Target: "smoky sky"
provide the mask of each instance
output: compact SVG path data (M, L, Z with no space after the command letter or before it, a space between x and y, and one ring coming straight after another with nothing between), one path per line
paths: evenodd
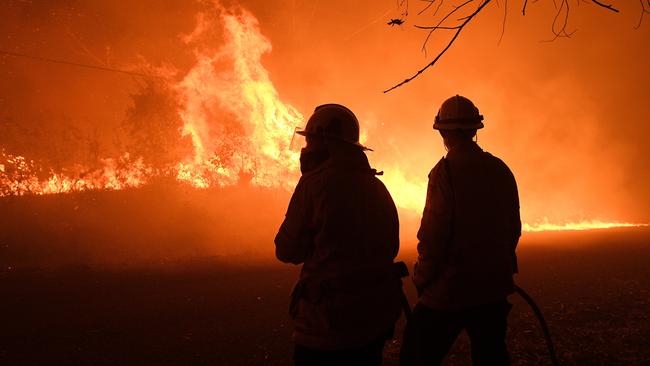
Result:
M417 16L419 2L410 2L410 14L404 26L390 27L385 22L401 15L394 1L287 1L222 2L225 7L245 7L259 20L261 32L272 42L273 50L262 59L283 101L308 115L318 103L336 102L346 104L357 113L368 136L367 144L375 149L369 157L380 171L396 165L412 180L424 181L431 166L445 153L440 137L430 128L438 107L449 96L459 94L472 98L485 117L486 128L478 133L480 146L503 159L515 173L519 186L524 220L576 220L589 219L650 222L650 162L648 91L650 80L649 18L635 31L640 11L636 2L618 1L619 15L581 2L571 9L568 28L576 31L571 38L549 42L554 11L552 2L530 3L525 18L515 1L509 5L503 38L499 44L505 4L491 4L464 32L438 64L414 81L385 95L381 91L415 72L441 50L451 33L435 32L428 45L426 55L420 50L426 33L411 26L433 22L427 13ZM196 25L196 13L211 8L211 2L167 1L67 1L9 1L0 7L0 50L125 69L144 68L150 73L169 65L178 71L178 79L194 64L194 53L180 39ZM72 124L83 133L101 135L101 154L109 155L120 151L118 134L133 94L144 81L130 76L0 55L0 117L35 127Z

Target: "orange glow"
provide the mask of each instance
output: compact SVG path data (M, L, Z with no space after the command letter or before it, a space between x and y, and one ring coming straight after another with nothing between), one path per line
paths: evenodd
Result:
M417 213L421 213L424 207L426 195L427 183L426 179L414 180L416 179L409 179L397 165L392 166L388 164L381 164L387 168L383 175L379 177L387 187L391 194L396 204L399 208L411 211Z
M72 174L51 173L48 177L39 179L33 161L27 161L23 156L13 156L2 152L6 165L0 165L0 196L32 194L49 194L88 190L114 190L139 187L156 175L173 175L179 181L197 188L204 188L233 185L239 182L242 176L249 175L253 185L292 189L298 178L298 152L289 147L296 126L303 126L303 117L295 108L280 101L277 92L261 62L261 56L271 51L271 43L260 32L257 20L247 11L237 15L222 11L213 19L205 14L199 14L196 29L182 39L189 47L195 47L196 64L181 81L171 86L178 91L181 108L179 114L183 122L183 135L191 138L194 154L160 172L146 166L141 158L131 160L128 153L118 160L105 159L101 168L92 170L82 166L71 167ZM226 33L226 43L222 48L210 50L200 43L204 33L222 30ZM235 119L241 127L229 130L224 120ZM224 63L231 65L230 69L222 70L217 67Z
M193 30L179 38L186 49L194 55L193 63L180 79L165 79L165 86L175 93L183 136L191 140L192 152L163 168L150 167L142 157L123 152L119 158L102 159L98 166L90 167L79 164L57 171L42 171L32 160L0 150L0 197L65 193L89 190L117 190L140 187L160 177L170 177L198 189L231 186L242 182L254 185L291 191L299 177L299 153L290 147L295 128L304 125L304 117L294 105L307 102L293 98L291 104L283 101L277 91L284 83L271 81L269 69L262 63L263 56L271 52L271 41L261 32L259 22L249 11L230 12L217 3L212 10L198 13ZM521 185L523 207L535 213L523 227L525 231L585 230L606 228L647 226L623 222L590 220L574 221L565 218L598 216L573 212L572 203L559 194L553 197L554 211L559 213L550 220L535 221L547 207L546 197L538 198L538 189L549 196L557 192L546 187L564 185L566 192L586 191L579 184L565 179L561 173L568 170L583 178L592 174L592 164L601 156L592 157L592 151L601 151L602 144L592 146L584 141L597 141L594 130L586 127L593 116L575 116L561 109L560 114L585 138L568 145L582 149L568 159L560 158L553 160L548 157L560 150L554 146L556 135L565 137L564 132L542 130L557 116L525 115L530 127L521 129L515 139L503 121L486 138L486 142L500 141L505 161L512 165ZM374 167L385 172L382 177L400 210L416 214L422 213L427 187L426 173L416 174L417 169L436 160L401 161L378 142L395 130L406 156L413 149L424 147L424 143L396 127L390 132L380 132L369 128L368 118L361 111L362 142L377 150L371 158ZM494 90L472 81L470 90L491 114L487 124L506 120L504 109L526 110L529 106L500 106L504 89L523 90L520 94L537 96L531 90L542 90L544 99L566 89L559 78L533 87L516 79L508 85L499 82ZM362 52L354 41L366 32L377 32L373 39L386 35L372 28L375 23L354 25L352 30L333 27L332 31L349 49L339 54L349 54L362 65L354 69L354 78L375 80L380 73L375 70L361 70L371 57L363 57L353 52ZM431 94L422 80L417 80L409 91L418 91L417 98L404 94L384 96L377 110L393 104L405 122L422 122L422 118L410 115L413 105L433 104ZM384 63L393 65L403 52L386 52L385 44L364 44L363 52L387 54ZM402 74L393 68L372 86L377 93ZM325 77L328 91L351 77L332 71L333 77ZM344 56L326 60L332 69L344 69L350 63ZM611 179L623 180L622 167L604 165ZM610 192L605 180L589 179L601 192ZM417 65L415 56L400 64L400 70ZM549 97L548 110L560 109L561 102ZM304 95L320 88L305 80ZM399 33L394 32L386 36L386 43L396 44ZM435 87L447 93L447 81L437 79ZM408 125L408 129L432 133L429 127ZM460 54L481 53L470 51L461 42L457 50ZM305 65L318 65L321 59L312 57ZM527 152L526 161L515 159L522 150ZM214 45L214 38L224 39L219 48ZM447 71L450 63L441 63L440 69ZM540 147L530 149L530 141L535 141ZM287 78L292 70L288 70L278 79ZM466 59L460 65L471 71ZM310 36L295 32L296 39ZM354 96L353 103L365 97ZM426 77L441 77L433 72ZM613 200L606 196L603 205ZM336 25L342 27L348 23L341 21ZM293 21L307 21L297 16ZM425 112L433 115L433 107ZM377 13L388 14L383 8ZM526 194L536 200L526 200ZM351 87L346 93L355 93ZM313 9L305 13L314 14ZM470 60L472 65L480 63Z

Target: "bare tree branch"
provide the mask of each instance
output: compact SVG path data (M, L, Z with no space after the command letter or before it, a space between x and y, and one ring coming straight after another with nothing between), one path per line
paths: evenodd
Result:
M433 14L434 18L436 16L440 9L443 4L444 1L442 0L438 3L438 5L436 9Z
M641 26L644 15L645 14L650 14L650 0L646 0L648 7L648 9L646 9L646 4L643 0L639 0L641 5L641 12L638 24L634 27L635 30L640 28L639 27Z
M421 69L419 70L412 76L395 85L390 88L383 91L385 94L411 81L417 77L437 62L451 46L464 28L477 14L481 12L485 6L491 2L491 0L484 0L479 6L459 27L447 45L431 62Z
M437 29L442 29L444 28L440 28L441 24L457 11L470 3L474 1L475 0L468 0L461 4L462 5L457 6L444 17L436 24L437 25L432 27L422 26L418 26L416 25L417 28L424 29L430 29L430 31L424 41L422 47L422 52L424 52L426 57L426 46L433 32Z
M551 42L559 38L569 38L577 31L567 32L566 28L568 24L568 19L570 11L569 0L562 0L558 9L554 17L551 29L554 36L551 40L543 41L546 42ZM563 13L564 16L558 21ZM560 25L558 30L557 28L558 24Z
M605 4L597 0L592 0L592 2L602 7L617 13L619 12L619 10L615 8L610 4L610 5Z
M527 4L528 4L528 0L524 0L522 10L522 16L525 16Z
M501 41L502 41L505 31L507 15L508 0L504 0L504 15L502 25L502 30L499 39L498 43L500 46Z
M436 0L423 0L429 3L419 12L418 11L418 15L420 15L424 12L435 3ZM441 4L442 0L440 2Z
M448 51L457 39L462 31L492 0L462 0L463 2L459 5L452 4L452 8L434 25L414 25L415 28L428 31L421 48L426 58L428 43L433 33L437 30L446 30L455 32L445 47L441 49L434 59L411 76L382 92L387 93L411 81L419 76L425 71L437 63L440 58ZM555 10L551 26L553 38L541 42L551 42L559 38L570 38L577 30L568 31L569 21L569 16L571 12L571 0L552 0ZM599 7L617 13L621 13L614 5L603 2L608 0L575 0L578 5L582 3L593 4ZM437 15L443 4L444 0L419 0L427 4L417 13L420 15L431 9L437 1L437 5L433 17ZM650 14L650 0L639 0L641 7L639 22L633 29L638 29L642 23L645 14ZM504 37L508 14L508 0L504 0L504 11L501 31L498 43L499 45ZM450 21L453 24L444 24L455 14L474 3L479 4L474 11L463 12L462 16ZM529 3L535 4L540 0L522 0L522 16L526 15ZM408 0L397 0L398 8L407 7L402 16L408 15Z
M466 0L465 2L457 6L444 17L438 22L436 26L415 26L421 29L434 29L439 26L447 19L456 12L475 0Z
M435 30L439 29L444 30L454 30L459 28L461 26L424 26L414 25L415 28L429 30Z

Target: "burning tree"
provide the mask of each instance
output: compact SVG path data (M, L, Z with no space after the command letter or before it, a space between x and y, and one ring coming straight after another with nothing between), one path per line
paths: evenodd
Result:
M163 84L149 81L140 87L137 93L131 95L132 103L126 111L126 115L123 125L130 139L127 150L133 155L143 157L146 163L156 169L164 169L175 164L191 153L191 142L188 138L181 135L183 124L178 111L180 107L176 94Z
M426 31L426 36L423 42L422 50L426 55L427 49L427 44L434 32L451 31L452 35L447 43L436 55L431 61L411 76L385 90L385 94L415 79L431 67L435 65L438 61L454 43L466 26L470 24L489 5L499 1L485 0L465 0L461 2L438 0L420 0L427 4L416 14L431 14L434 22L430 25L417 25L413 27ZM570 38L576 30L568 30L569 18L572 7L570 0L552 0L556 10L551 25L552 41L561 38ZM387 23L391 26L405 24L409 15L409 0L398 0L397 4L401 12L400 18L392 19ZM590 4L608 11L619 13L619 9L613 5L597 0L576 0L577 5L581 3ZM640 17L635 29L640 28L644 15L650 13L650 0L639 0L640 6ZM503 25L501 37L503 37L508 12L508 0L504 0L504 7ZM521 15L526 17L526 12L530 4L527 0L521 0ZM536 4L539 0L534 0L530 2Z

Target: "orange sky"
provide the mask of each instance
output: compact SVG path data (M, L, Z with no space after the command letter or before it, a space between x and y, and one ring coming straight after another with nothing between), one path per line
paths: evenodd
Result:
M398 165L410 181L423 182L430 168L444 153L440 139L430 127L441 101L457 93L473 99L485 117L486 128L479 133L479 144L508 163L518 179L524 220L572 221L586 219L649 222L650 182L648 107L650 18L634 31L639 15L638 3L627 1L614 2L622 11L617 15L584 3L573 3L568 28L578 30L571 39L541 42L552 37L550 28L554 12L551 1L530 3L526 17L522 17L518 3L510 2L504 38L498 45L504 8L492 3L465 30L457 42L436 66L415 81L386 95L380 92L423 66L451 34L441 32L431 40L427 59L420 51L425 32L411 28L411 24L431 24L429 15L415 16L420 2L411 1L411 15L403 27L388 27L385 22L400 15L395 1L273 1L240 1L259 20L262 33L272 42L273 50L262 59L282 100L308 115L315 105L330 101L346 104L357 113L368 136L367 144L377 150L369 155L377 168L388 173ZM129 68L139 65L172 66L182 72L193 66L194 56L179 38L195 27L195 14L209 5L182 1L141 1L127 5L110 1L88 4L71 0L55 3L11 2L0 10L1 18L11 20L0 24L0 49L79 62ZM70 123L103 136L102 152L109 155L119 149L112 143L130 102L129 95L137 90L137 81L127 76L0 56L0 116L35 125ZM214 39L215 48L223 40Z

